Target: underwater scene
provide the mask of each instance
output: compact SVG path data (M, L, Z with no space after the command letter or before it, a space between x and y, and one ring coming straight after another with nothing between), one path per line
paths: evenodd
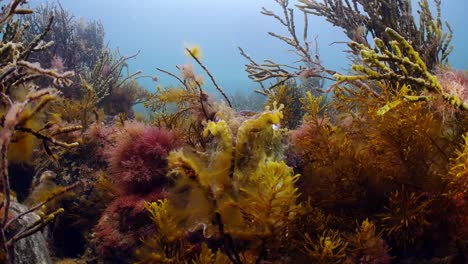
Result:
M309 264L468 264L468 30L464 17L468 4L466 0L223 0L136 1L126 0L0 0L0 263L14 264L126 264L182 263L187 264Z

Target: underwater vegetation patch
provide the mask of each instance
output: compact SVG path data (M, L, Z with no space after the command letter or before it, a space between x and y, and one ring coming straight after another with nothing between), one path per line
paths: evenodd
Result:
M449 60L453 30L441 17L442 0L435 0L433 12L427 0L418 1L417 17L412 14L413 2L404 0L371 1L359 0L300 0L295 7L286 0L271 1L275 9L263 8L261 13L275 22L283 33L269 32L270 36L288 46L297 60L293 65L267 59L259 61L239 47L247 76L259 87L253 91L260 97L233 96L224 91L212 72L200 46L188 46L183 50L189 61L172 69L156 68L160 73L172 78L176 85L159 86L152 93L139 85L138 79L146 77L157 83L158 77L130 71L128 64L139 52L126 56L104 44L104 26L98 21L77 20L59 4L46 4L31 10L25 0L13 0L3 4L0 13L0 227L0 263L324 263L468 263L468 72L450 67ZM345 33L352 65L345 73L324 68L317 44L308 39L315 25L309 25L309 16L321 16ZM142 104L150 114L136 113L133 107Z

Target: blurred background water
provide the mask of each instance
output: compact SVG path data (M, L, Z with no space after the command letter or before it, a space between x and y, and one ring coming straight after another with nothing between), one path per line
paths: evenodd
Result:
M257 84L248 79L244 67L246 60L239 54L238 47L242 47L254 60L273 59L278 62L293 63L297 59L285 44L269 36L267 32L285 33L280 24L272 18L259 14L262 7L276 11L278 5L272 0L137 0L62 0L61 5L76 16L89 20L99 20L103 23L106 34L106 40L111 48L118 48L123 55L130 55L140 50L139 56L129 62L132 71L142 70L146 75L157 75L160 82L154 83L150 78L140 79L140 84L152 92L158 84L165 85L176 84L175 79L156 71L156 67L162 68L177 73L175 66L191 61L184 54L184 46L199 45L203 52L203 62L210 70L220 85L228 94L247 93L256 88ZM334 43L348 40L343 33L320 17L309 16L309 40L317 39L320 57L324 66L342 72L350 66L343 51L348 47L344 44ZM468 70L468 31L465 18L468 0L444 0L442 4L442 18L450 23L454 32L452 43L455 47L450 57L450 63L455 68ZM296 9L297 29L301 33L303 17L300 11ZM32 6L47 2L44 0L30 0ZM214 91L208 81L206 89L209 93ZM291 6L298 1L290 1Z

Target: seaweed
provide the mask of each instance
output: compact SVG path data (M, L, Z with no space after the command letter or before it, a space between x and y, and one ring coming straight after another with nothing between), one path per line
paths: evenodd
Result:
M22 7L27 1L15 0L4 6L0 15L0 26L3 32L0 44L1 69L0 84L2 95L2 128L0 132L0 138L2 170L1 182L3 190L1 207L3 211L0 227L1 237L0 236L2 262L10 263L12 259L12 248L14 243L41 230L63 212L63 208L59 208L50 212L39 212L40 218L35 222L19 230L13 230L12 225L25 215L44 209L45 204L57 196L74 188L77 184L55 191L46 198L26 211L13 217L8 217L12 201L8 165L11 160L14 147L26 149L32 148L31 141L31 136L42 142L45 152L53 157L51 146L65 148L72 148L78 146L76 142L69 143L60 140L57 136L82 129L78 126L65 126L61 123L47 122L47 118L40 128L33 126L31 122L53 102L60 95L56 88L40 88L35 86L33 81L41 77L51 78L55 86L70 85L74 72L59 72L53 69L44 68L29 61L28 57L30 53L39 51L47 48L51 45L41 41L45 33L38 36L28 43L19 42L20 37L24 32L24 26L17 21L12 20L15 15L31 14L32 10ZM27 143L21 144L9 144L22 141Z
M9 262L13 243L40 230L54 221L50 239L57 257L80 257L79 261L103 263L320 263L465 262L468 233L467 159L468 139L467 73L447 67L452 31L445 32L441 20L441 1L435 0L436 14L431 13L427 0L419 0L419 24L412 15L411 1L301 0L298 9L303 12L305 28L301 35L296 28L296 11L284 0L274 0L281 13L263 7L262 14L274 19L287 34L268 33L288 45L299 58L298 65L286 65L269 60L259 64L241 49L241 55L248 60L246 70L250 78L261 85L257 93L266 96L264 109L257 105L257 112L238 109L240 95L233 100L223 90L203 61L200 46L187 47L183 50L192 63L176 66L177 72L156 68L178 82L172 86L159 86L151 95L138 85L137 79L149 77L139 72L129 73L127 62L136 55L125 57L102 46L103 26L98 22L77 21L59 5L40 7L35 15L14 21L14 15L30 14L32 10L20 8L25 1L11 1L1 11L2 40L0 44L0 89L2 93L0 144L3 195L0 213L0 256L2 261ZM353 64L348 73L339 73L323 68L318 54L309 41L309 15L323 16L333 25L341 27L349 38ZM20 173L7 166L12 163L29 163L36 166L32 191L25 201L31 208L19 216L12 215L9 209L15 197L9 183ZM37 211L41 219L22 230L14 229L18 218ZM150 117L133 116L131 105L142 102L151 113ZM85 54L67 54L74 46L79 52L93 47L93 52ZM207 92L210 85L219 93L221 100L216 100ZM61 243L79 248L67 251L59 247ZM210 80L205 81L194 67L199 67ZM325 79L335 81L329 88L323 89ZM39 156L39 142L48 156ZM62 86L72 88L61 97Z
M281 107L277 108L275 103L275 108L266 110L257 116L243 122L238 129L235 141L226 120L207 123L203 135L210 138L205 153L197 153L195 149L186 148L170 153L168 166L175 183L174 190L169 198L171 223L176 223L178 229L188 230L180 234L184 247L179 247L179 251L189 254L192 247L187 244L186 232L197 233L201 228L204 240L221 244L213 252L220 250L234 263L240 263L241 258L255 258L259 260L271 257L267 255L270 250L283 248L287 238L287 230L301 206L294 201L299 195L294 185L298 178L286 164L281 161L282 157L279 138L282 132L274 130L272 126L279 123L282 118ZM154 208L167 202L151 203L151 210L155 223L162 228L162 224L155 217ZM246 244L250 244L250 252L242 252L238 245ZM149 241L162 240L164 232L157 235ZM276 143L277 147L271 146L271 140ZM156 247L151 252L161 252ZM139 252L148 252L148 247Z
M309 14L325 17L328 22L335 26L342 28L344 32L350 40L370 48L370 42L368 38L369 34L372 39L377 38L384 40L383 44L387 49L391 49L392 43L385 32L387 28L391 28L405 39L412 44L414 48L421 56L422 61L425 63L430 71L434 69L440 64L446 64L448 61L448 56L454 48L450 45L453 34L452 29L448 23L444 23L449 32L443 32L443 25L441 17L441 0L435 0L436 10L436 17L432 14L427 0L418 1L419 7L418 11L419 17L418 23L412 13L413 6L412 1L398 0L373 1L359 0L327 0L322 3L314 0L301 0L298 6L303 11ZM352 49L357 53L360 49Z

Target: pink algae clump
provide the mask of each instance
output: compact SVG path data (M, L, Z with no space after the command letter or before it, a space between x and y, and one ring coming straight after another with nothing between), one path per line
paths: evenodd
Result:
M138 122L127 122L113 138L108 137L108 143L104 147L104 152L109 168L109 177L112 181L117 194L116 198L106 209L94 229L94 240L98 254L110 263L131 257L134 249L141 245L141 239L153 230L153 224L144 207L145 202L154 202L168 196L165 190L168 182L166 177L167 167L167 159L169 152L179 145L175 135L166 129L151 126ZM95 130L94 135L99 139L106 134L104 130Z
M153 190L153 186L164 185L167 163L167 157L170 151L178 145L174 134L165 129L151 126L136 122L130 122L125 124L124 132L117 136L115 144L109 147L105 150L105 155L109 165L112 179L113 179L118 190L125 194L136 193L146 193Z

